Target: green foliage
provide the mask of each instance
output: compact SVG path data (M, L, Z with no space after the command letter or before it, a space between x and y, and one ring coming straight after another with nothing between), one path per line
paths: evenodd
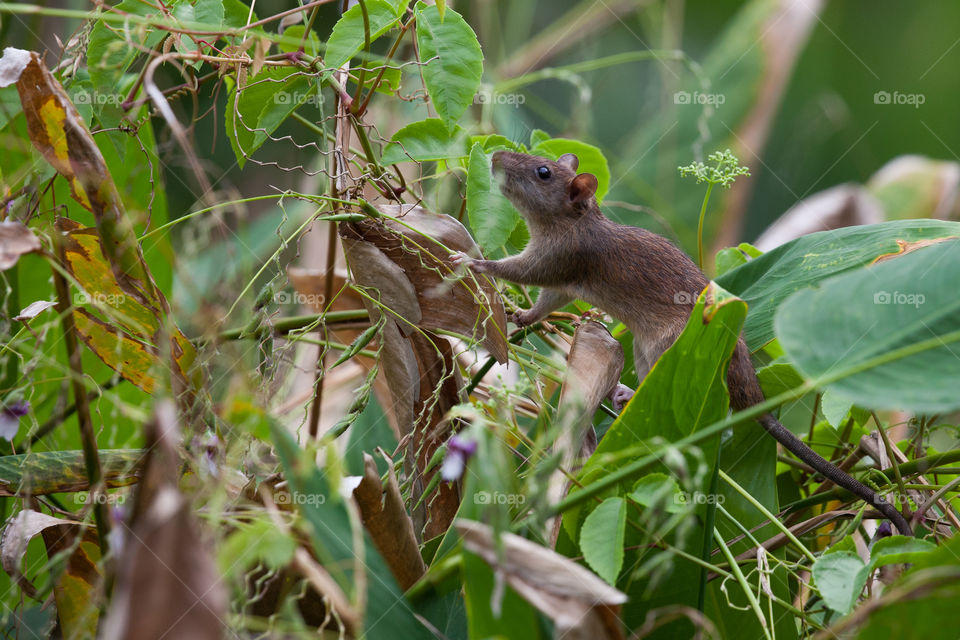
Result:
M960 243L951 239L876 265L824 280L817 289L805 289L791 296L779 307L774 325L777 335L788 356L808 378L824 381L832 391L853 403L872 409L900 408L920 413L937 413L960 408L955 383L960 374L956 343L960 338L960 302L956 295L956 273L960 273Z
M425 64L422 68L424 82L434 108L449 131L453 130L461 117L473 101L479 87L483 70L483 54L474 32L458 13L451 9L445 10L442 17L437 6L418 3L416 12L417 20L417 43L421 57Z

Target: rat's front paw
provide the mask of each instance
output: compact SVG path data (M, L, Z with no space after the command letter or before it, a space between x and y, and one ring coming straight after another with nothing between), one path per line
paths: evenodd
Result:
M625 385L618 383L610 392L608 396L615 411L620 413L634 394L634 391Z
M537 320L529 310L519 310L509 316L508 320L512 322L521 328L528 326L534 323Z
M469 266L474 260L464 252L454 252L449 255L449 260L452 265L456 267L464 266Z

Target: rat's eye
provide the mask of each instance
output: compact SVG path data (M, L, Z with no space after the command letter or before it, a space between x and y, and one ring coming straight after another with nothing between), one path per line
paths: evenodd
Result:
M544 166L540 166L536 171L539 178L543 180L547 180L551 177L551 173L548 167Z

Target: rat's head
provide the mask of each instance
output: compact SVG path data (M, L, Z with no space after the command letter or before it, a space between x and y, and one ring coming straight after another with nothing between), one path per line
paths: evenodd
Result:
M506 151L498 151L493 155L492 162L493 172L499 183L501 191L528 220L557 219L564 216L574 218L580 217L591 209L598 184L597 179L593 174L576 172L579 162L577 156L571 153L564 154L556 161L541 157Z

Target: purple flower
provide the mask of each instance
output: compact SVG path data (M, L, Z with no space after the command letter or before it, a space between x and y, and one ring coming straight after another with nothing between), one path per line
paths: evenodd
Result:
M0 411L0 437L12 441L19 429L19 424L20 418L28 414L30 410L30 406L29 402L21 401L15 401L4 406Z
M879 525L875 534L875 540L879 540L879 539L892 536L893 534L892 526L890 522L885 520Z
M447 447L447 451L441 469L441 478L445 481L449 482L454 481L460 478L465 470L466 464L469 459L477 450L477 442L454 435L448 440Z

